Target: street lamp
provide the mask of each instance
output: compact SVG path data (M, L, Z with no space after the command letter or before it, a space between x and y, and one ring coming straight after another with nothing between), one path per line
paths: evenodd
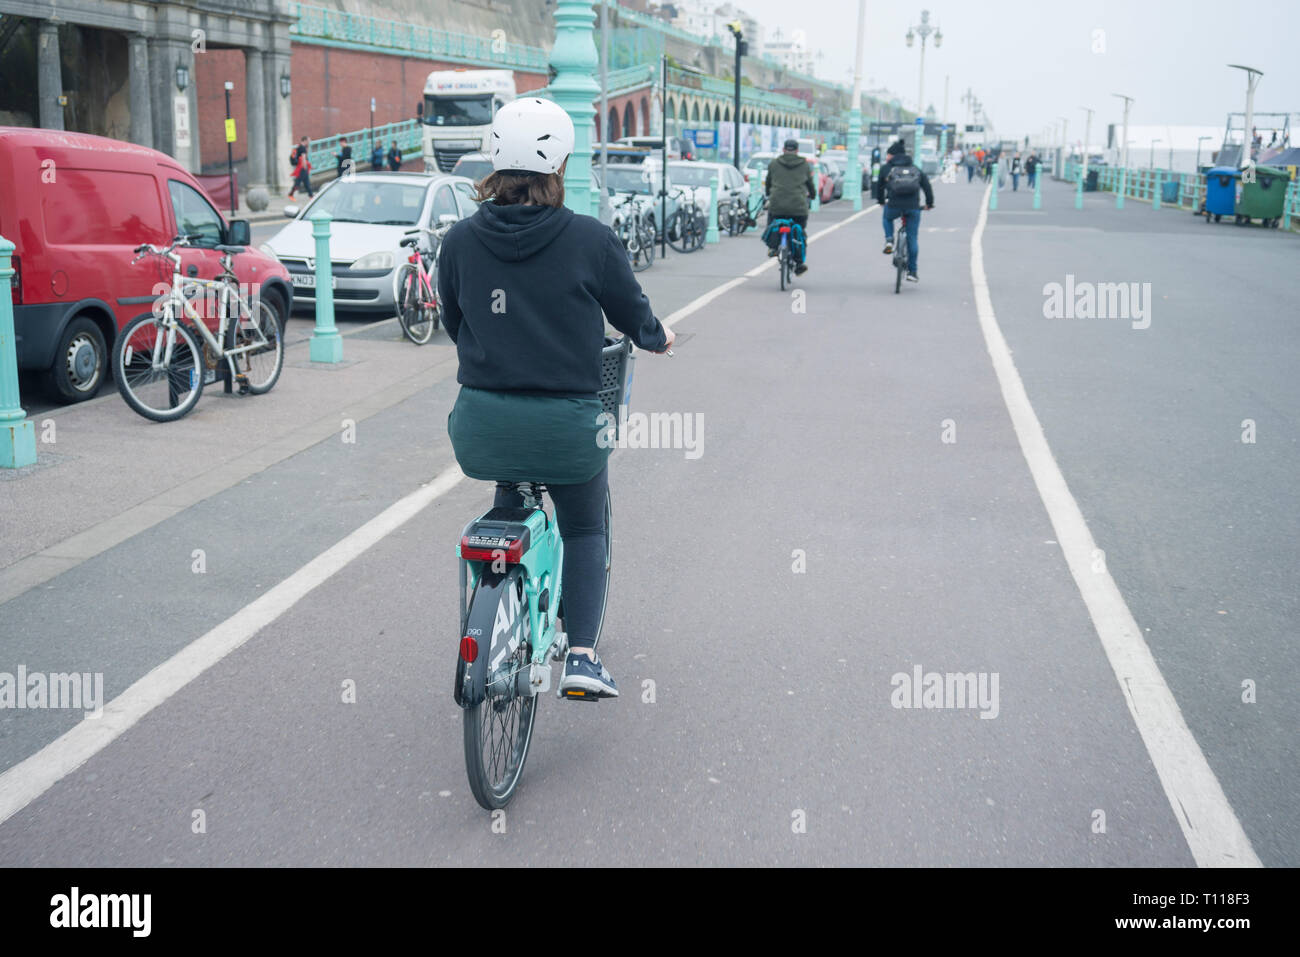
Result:
M741 169L740 156L741 79L741 64L742 58L747 52L747 44L743 37L742 22L738 19L728 23L727 27L734 37L735 41L734 96L733 116L734 120L733 151L733 162L736 169Z
M924 59L926 40L930 35L934 33L936 49L941 46L942 38L942 31L936 26L931 26L929 20L931 13L927 10L923 10L921 16L921 23L913 27L909 27L905 37L908 48L912 47L916 35L921 36L920 65L918 95L918 107L917 116L921 121L917 126L915 147L914 152L918 161L921 147L921 139L924 129Z
M189 67L183 64L179 64L176 68L176 84L179 92L184 92L189 84Z
M1093 108L1079 107L1087 113L1084 142L1082 148L1082 176L1086 179L1089 159L1089 153L1090 149L1089 144L1092 117L1094 112Z
M291 92L291 82L290 77L286 72L281 74L279 79L280 85L280 90L282 98L288 98Z
M1058 115L1057 119L1062 123L1061 134L1061 144L1059 160L1059 178L1063 179L1065 175L1066 153L1068 146L1068 117Z
M1263 72L1247 66L1228 64L1230 68L1241 69L1247 73L1247 92L1246 111L1244 119L1243 140L1243 150L1242 155L1238 162L1238 168L1245 169L1253 160L1253 101L1254 93Z
M1214 137L1206 135L1197 137L1197 147L1196 170L1199 174L1201 166L1200 164L1201 146L1201 142L1207 140L1212 140Z
M854 210L860 210L862 206L861 189L862 189L859 144L861 137L861 118L862 72L866 0L859 0L856 51L848 135L848 166L844 188L844 194L852 203Z

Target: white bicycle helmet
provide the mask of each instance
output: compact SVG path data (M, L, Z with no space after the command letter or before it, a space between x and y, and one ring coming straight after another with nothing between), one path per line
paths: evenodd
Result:
M494 171L556 173L573 150L575 141L574 125L568 114L554 101L533 97L527 97L510 102L501 107L494 117L490 137L490 153Z

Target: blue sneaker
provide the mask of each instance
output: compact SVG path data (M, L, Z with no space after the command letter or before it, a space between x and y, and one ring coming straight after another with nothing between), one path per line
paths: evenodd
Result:
M583 654L570 652L567 657L563 676L559 685L560 696L577 700L591 700L604 697L618 697L619 693L614 680L598 658L594 662Z

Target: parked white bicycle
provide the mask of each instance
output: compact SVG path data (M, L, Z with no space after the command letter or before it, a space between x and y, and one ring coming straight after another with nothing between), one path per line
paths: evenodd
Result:
M214 281L182 276L179 246L187 246L195 236L179 236L165 249L146 244L136 247L134 263L146 256L154 256L172 263L171 287L155 304L151 314L134 319L122 332L113 346L113 373L119 391L132 410L153 421L172 421L185 416L197 403L206 381L215 380L217 367L224 360L241 394L261 394L271 390L281 373L284 358L282 330L274 311L255 294L250 302L239 293L239 282L231 267L233 256L246 251L246 247L218 245L223 273ZM216 334L186 295L209 289L216 290Z

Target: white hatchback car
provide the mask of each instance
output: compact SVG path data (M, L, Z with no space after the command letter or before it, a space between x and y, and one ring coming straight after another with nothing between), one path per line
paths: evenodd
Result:
M285 215L294 219L259 248L278 259L289 271L294 290L294 307L315 308L316 257L312 218L319 210L331 214L330 258L335 307L339 310L394 314L394 271L409 258L410 251L399 244L407 232L420 226L432 228L450 217L458 219L473 215L477 207L473 182L466 177L439 173L364 172L329 182L306 207L285 206Z

